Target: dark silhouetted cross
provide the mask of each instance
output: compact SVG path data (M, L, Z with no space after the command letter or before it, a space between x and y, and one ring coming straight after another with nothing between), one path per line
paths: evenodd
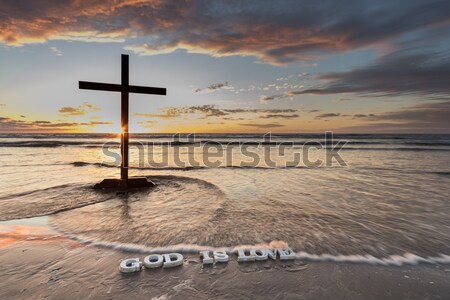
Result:
M122 130L121 141L121 178L118 186L125 188L129 187L128 169L129 161L129 93L151 94L158 95L166 95L166 88L138 86L129 85L129 56L122 54L121 59L121 84L100 83L94 82L79 81L79 88L83 89L105 91L121 92L121 126ZM116 184L107 183L106 186L99 186L102 187L112 187Z

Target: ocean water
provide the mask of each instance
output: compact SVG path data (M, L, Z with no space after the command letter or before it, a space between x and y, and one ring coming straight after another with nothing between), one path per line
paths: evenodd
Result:
M146 176L157 184L156 188L130 191L126 194L91 189L93 185L105 178L118 177L117 155L119 139L113 135L96 134L10 135L2 134L0 138L0 221L45 216L46 224L61 234L95 245L150 252L171 249L190 251L209 248L233 249L254 246L288 246L304 257L351 261L355 258L387 261L393 257L415 261L425 260L450 261L450 135L334 135L334 142L324 143L324 135L272 135L270 141L259 135L197 135L195 140L183 136L172 144L172 135L133 135L130 153L130 176ZM338 153L343 161L332 160L327 164L327 153ZM341 150L331 150L339 140L348 142ZM276 143L284 143L282 156ZM291 161L296 153L301 156L298 162ZM254 156L242 153L245 146ZM313 146L305 153L305 143ZM206 156L220 148L216 156ZM323 163L312 166L319 159ZM304 160L307 152L309 162Z

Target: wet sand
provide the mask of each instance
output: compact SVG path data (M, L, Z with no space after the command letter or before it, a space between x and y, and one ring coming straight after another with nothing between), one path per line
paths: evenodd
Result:
M231 255L229 263L203 267L198 255L185 255L184 265L173 269L144 270L131 274L123 274L118 271L119 260L130 257L138 257L143 259L145 255L83 245L76 241L59 236L37 236L23 240L3 235L3 246L0 242L0 299L212 299L389 299L447 299L450 294L450 266L423 264L412 266L379 266L360 264L295 261L291 262L273 261L246 263L238 263L235 256Z

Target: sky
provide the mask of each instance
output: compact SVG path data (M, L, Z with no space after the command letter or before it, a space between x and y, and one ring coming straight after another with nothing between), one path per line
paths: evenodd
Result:
M302 133L331 131L346 133L450 133L450 4L449 0L307 1L202 1L116 0L112 1L56 0L0 0L0 133L59 132L120 132L120 93L78 89L78 80L114 83L120 83L120 54L130 55L130 84L167 88L167 96L130 94L130 132L157 133Z

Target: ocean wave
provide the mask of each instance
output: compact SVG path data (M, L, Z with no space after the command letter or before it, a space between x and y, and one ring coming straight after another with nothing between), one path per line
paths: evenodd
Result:
M315 144L320 149L324 150L327 149L332 150L336 149L344 151L427 151L450 151L450 144L437 144L433 143L416 145L420 147L410 147L416 144L400 144L378 143L356 143L348 142L345 146L334 148L337 143L327 145L321 144L317 140L313 143L297 142L283 141L285 142L268 142L246 141L211 141L191 142L173 141L171 142L130 142L129 147L159 147L164 146L175 147L192 146L196 145L199 146L209 144L220 145L225 148L229 146L252 146L256 147L263 146L291 147L296 148L304 146L309 146L315 149ZM101 148L105 145L110 149L119 149L121 143L117 142L75 142L52 141L38 141L34 142L0 142L0 148L49 148L70 147L93 148ZM353 146L368 146L366 147L351 147ZM7 156L11 154L4 154L1 156ZM378 147L383 145L388 147ZM424 147L426 146L436 146L434 147Z
M39 140L37 141L24 141L4 142L0 142L0 147L19 147L38 148L42 147L43 148L52 148L66 146L75 146L92 145L96 145L100 146L104 144L101 142L95 142L73 141L65 141Z
M131 141L130 146L137 145L136 146L149 144L164 146L162 145L180 146L198 144L207 144L207 143L227 145L258 145L267 146L281 144L297 146L310 142L324 144L325 140L324 134L272 134L269 139L263 138L263 134L197 134L193 135L185 134L178 135L168 134L130 134ZM119 135L115 134L0 134L0 147L72 147L99 147L106 143L114 143L119 145ZM391 147L427 146L450 147L450 135L412 135L346 134L335 134L333 142L335 144L341 141L346 141L348 145L359 145L376 146L385 145Z
M437 175L439 175L449 177L450 177L450 172L430 172Z
M109 200L114 198L114 194L103 192L98 192L92 189L91 184L65 184L39 189L31 190L19 193L11 193L0 196L1 207L0 214L0 221L5 221L15 219L36 217L53 214Z
M182 244L160 247L150 247L142 245L130 243L108 242L100 241L96 239L79 236L68 233L61 232L66 236L83 244L96 247L136 253L148 254L177 252L187 254L197 254L201 251L205 250L212 251L225 251L229 254L238 254L238 250L245 249L281 248L288 247L287 243L276 241L267 244L247 245L240 245L229 247L215 247L192 244ZM402 255L390 255L386 257L376 257L372 255L343 255L321 254L314 254L301 251L296 253L296 259L305 261L322 262L351 263L390 266L415 265L420 263L437 264L450 264L450 255L441 254L438 256L432 256L424 257L410 253L406 253Z
M442 152L450 151L450 148L427 148L407 147L343 147L338 150L349 151L356 151L354 150L363 151L411 151L415 152L428 151L444 151ZM327 148L328 149L333 150L332 146Z
M116 133L0 133L0 138L25 138L48 139L52 139L59 138L63 139L78 138L118 138L120 135ZM433 139L450 140L450 134L372 134L368 133L354 134L342 134L334 133L334 138L351 139L380 139L391 140ZM228 138L260 138L264 134L256 133L196 133L195 136L199 138L207 139ZM195 134L182 133L184 134L164 133L130 133L130 138L138 138L159 139L172 138L175 136L182 138L188 138L193 136ZM324 137L324 133L271 133L271 138L294 138L317 139Z
M93 166L101 167L116 168L121 167L118 165L114 165L103 163L92 163L80 161L76 161L71 163L68 165L72 165L75 167Z
M120 198L116 193L116 189L97 190L93 189L93 184L79 183L73 183L47 187L39 189L30 190L18 193L1 194L0 199L1 208L0 213L0 221L5 221L14 219L29 218L55 214L81 208L90 205ZM223 193L220 188L204 180L180 176L166 175L154 175L146 177L156 183L157 189L163 187L174 186L178 189L189 184L199 186L208 191L213 190L213 195L223 197ZM144 195L148 193L148 189L131 189L128 195ZM193 194L199 191L195 190Z
M130 166L129 169L140 170L178 170L185 171L206 169L210 169L212 167L204 166L197 166L175 167L142 167ZM220 166L214 168L223 169L261 169L266 170L289 169L305 169L309 167L304 166L290 166L276 167L254 166ZM69 164L78 167L93 166L100 167L115 168L119 168L121 165L115 165L103 163L93 163L80 161L76 161Z
M93 141L69 141L59 140L55 141L41 140L34 141L24 141L4 142L0 142L0 147L23 148L45 148L68 147L76 147L97 148L101 147L106 144L110 147L114 146L119 147L120 143L117 141L103 141L99 142ZM133 141L129 143L129 146L144 146L148 145L159 146L180 146L187 145L200 144L200 142L184 141L151 142L145 142Z

